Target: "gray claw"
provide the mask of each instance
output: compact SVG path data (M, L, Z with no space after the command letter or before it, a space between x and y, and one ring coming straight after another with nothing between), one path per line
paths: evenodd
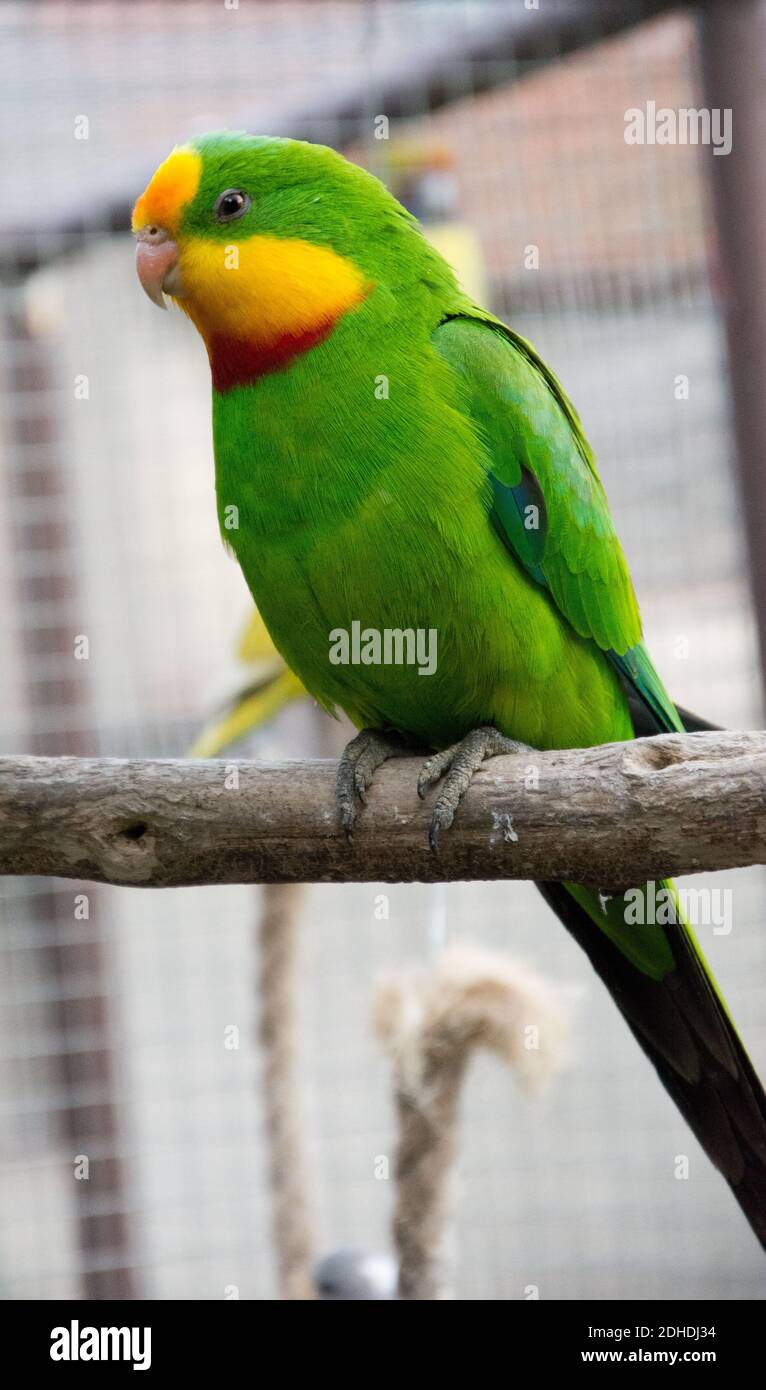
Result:
M352 844L356 817L356 811L353 803L345 799L338 799L337 804L339 816L344 833L348 842Z
M504 736L491 726L474 729L460 742L432 756L422 767L418 781L418 794L423 800L428 789L444 776L444 785L435 805L429 832L429 846L434 853L438 852L440 833L452 826L457 809L476 772L485 760L499 754L519 752L524 746Z
M363 805L367 805L367 788L368 784L358 767L354 777L354 785L356 794Z
M449 764L454 749L447 749L435 754L427 760L422 767L418 778L417 791L420 799L424 800L429 790L440 780Z
M372 782L376 769L391 757L404 755L408 750L400 737L396 734L365 728L348 743L339 761L336 779L336 803L341 824L349 844L353 839L353 832L357 818L356 797L363 806L367 803L367 791Z

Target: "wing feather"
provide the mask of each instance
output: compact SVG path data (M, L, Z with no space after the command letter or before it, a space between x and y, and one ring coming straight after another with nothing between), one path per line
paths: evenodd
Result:
M564 617L578 634L595 642L645 704L660 729L682 730L682 725L641 640L640 616L625 556L616 533L592 453L575 410L553 373L525 340L497 320L461 314L445 319L433 336L434 347L462 378L470 411L490 454L493 496L492 523L512 555L548 592Z

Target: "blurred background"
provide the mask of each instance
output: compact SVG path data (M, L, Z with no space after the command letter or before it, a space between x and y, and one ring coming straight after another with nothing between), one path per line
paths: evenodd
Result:
M649 646L673 697L712 720L737 728L762 724L757 475L761 467L743 334L761 312L758 264L746 265L754 290L732 321L750 209L746 138L726 159L699 145L627 145L626 109L700 107L712 79L746 81L748 58L764 35L761 4L713 6L702 25L696 6L507 0L164 0L127 3L6 3L0 10L1 291L0 558L0 753L181 756L237 680L237 644L252 612L243 578L220 544L214 510L208 367L198 337L175 311L161 319L137 286L128 220L131 203L174 143L222 125L333 143L390 181L492 308L533 341L572 395L593 443L642 606ZM238 886L152 892L55 881L5 879L0 886L0 1288L5 1297L268 1298L278 1295L267 1168L264 1064L258 1048L258 891ZM477 1058L465 1085L453 1246L460 1299L579 1298L756 1298L765 1291L762 1256L726 1185L707 1162L587 963L529 884L391 887L386 918L378 917L375 885L311 887L301 903L299 978L302 1115L318 1254L346 1245L389 1251L394 1182L376 1177L376 1160L395 1151L390 1065L370 1029L372 985L379 972L434 961L445 943L465 938L524 959L560 988L574 1016L568 1065L542 1098L525 1098L497 1059ZM760 869L703 877L704 886L732 889L733 931L699 933L758 1070L766 1072L766 882ZM266 758L332 751L339 736L308 702L296 701L235 751ZM690 1180L675 1179L677 1154L690 1155ZM77 1154L89 1158L88 1180L74 1177Z

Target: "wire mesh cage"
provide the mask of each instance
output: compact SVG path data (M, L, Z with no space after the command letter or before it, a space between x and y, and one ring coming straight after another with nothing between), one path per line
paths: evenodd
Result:
M0 571L0 752L182 756L222 693L251 603L241 574L221 548L213 501L208 368L195 337L177 313L159 326L136 284L127 215L154 165L188 135L222 126L321 138L393 181L414 149L432 175L439 220L466 234L491 307L534 343L573 397L593 445L640 597L649 647L674 699L727 726L752 727L762 715L757 640L738 496L707 149L688 145L632 147L625 142L625 112L650 100L670 108L699 106L702 77L694 16L636 7L637 24L601 24L593 6L592 43L573 53L564 28L542 59L505 53L497 27L509 14L501 0L296 0L251 3L7 4L0 13L3 199ZM57 880L1 880L0 1046L2 1085L0 1283L7 1298L270 1298L276 1296L256 987L259 890L224 886L152 892ZM728 1192L662 1090L586 961L528 884L313 887L302 899L300 949L302 1107L318 1253L346 1245L388 1250L394 1186L378 1162L395 1150L390 1067L370 1028L372 985L379 972L435 959L446 942L467 938L534 963L571 1001L573 1056L542 1099L522 1096L497 1060L478 1059L468 1079L461 1116L455 1250L457 1296L471 1299L576 1298L752 1298L764 1289L758 1251ZM761 870L704 877L733 903L730 929L705 929L702 943L758 1065L766 1063L759 981L765 969ZM317 711L301 703L241 747L260 756L309 754L328 734ZM677 1180L677 1155L690 1156L690 1180Z

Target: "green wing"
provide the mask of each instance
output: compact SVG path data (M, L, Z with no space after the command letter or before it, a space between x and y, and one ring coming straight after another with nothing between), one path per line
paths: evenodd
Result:
M467 405L486 442L492 462L490 477L493 492L492 523L508 549L536 581L546 588L562 614L579 635L595 641L641 698L661 728L682 731L682 725L642 642L640 616L625 557L612 522L604 490L578 416L555 377L525 340L495 320L458 315L443 321L433 336L434 347L463 379L467 392Z
M508 550L547 591L575 631L597 644L634 690L660 730L683 728L641 641L640 619L625 559L610 518L606 499L577 415L556 380L527 343L494 320L459 316L443 323L433 336L436 348L465 381L467 406L485 438L491 461L492 522ZM766 1248L766 1098L691 931L683 919L673 885L664 881L638 889L638 917L629 917L627 896L601 897L590 889L570 883L539 885L554 910L587 953L667 1089L709 1155L726 1176L754 1230ZM659 889L676 909L663 920L650 905L649 894Z

